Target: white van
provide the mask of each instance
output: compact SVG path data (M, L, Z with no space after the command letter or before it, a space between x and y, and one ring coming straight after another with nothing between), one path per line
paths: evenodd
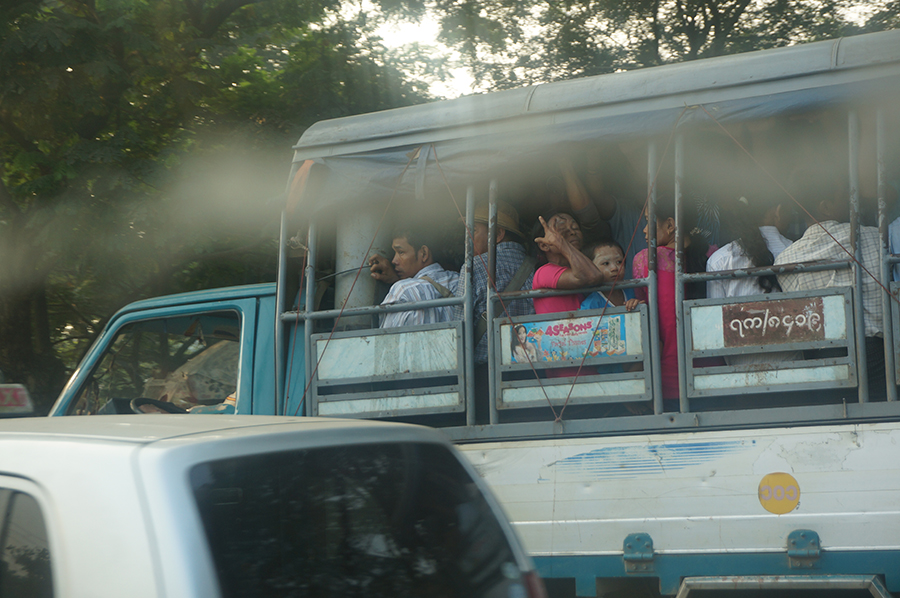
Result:
M30 418L0 422L0 593L4 598L81 597L274 597L415 596L509 598L543 598L545 591L501 510L472 469L437 432L422 427L377 422L275 417L175 415L156 417L134 415L97 418Z

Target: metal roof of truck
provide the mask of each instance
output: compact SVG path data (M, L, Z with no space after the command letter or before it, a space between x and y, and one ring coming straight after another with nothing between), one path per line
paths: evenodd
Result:
M302 136L295 147L297 160L369 151L404 145L414 145L550 124L559 125L601 117L684 107L691 104L723 102L750 96L756 97L785 92L821 88L852 82L864 82L900 74L900 29L813 43L680 63L539 85L323 121L314 124ZM799 101L816 102L815 95Z
M900 96L900 29L839 39L571 80L323 121L309 128L294 147L294 172L307 160L313 160L317 181L314 193L299 184L290 191L288 204L308 216L321 209L387 198L398 193L424 198L428 191L492 176L513 164L527 165L545 161L558 145L581 142L599 143L648 138L691 127L740 122L852 103L890 102Z

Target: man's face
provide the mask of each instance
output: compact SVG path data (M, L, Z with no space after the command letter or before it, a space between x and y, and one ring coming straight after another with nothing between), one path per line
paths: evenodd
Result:
M488 228L486 224L482 223L475 223L473 233L473 246L475 255L480 255L488 251Z
M395 270L400 278L403 279L414 277L425 265L418 252L408 242L406 238L395 238L392 242L392 247L394 254L392 261Z

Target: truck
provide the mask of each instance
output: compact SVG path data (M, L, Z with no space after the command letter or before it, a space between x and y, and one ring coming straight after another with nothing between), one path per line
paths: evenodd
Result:
M51 417L151 410L383 419L438 427L465 454L501 502L553 596L678 595L715 591L803 589L888 596L900 592L900 407L897 396L900 314L889 235L900 174L900 30L546 84L319 122L296 143L281 222L277 282L154 298L127 305L113 317L80 364L51 411ZM571 200L560 163L587 177L586 155L601 155L606 212L634 215L622 242L631 263L642 244L648 248L648 275L616 284L647 296L639 307L508 316L505 302L596 291L488 288L485 313L475 313L471 275L476 259L494 273L499 203L510 204L529 225L547 208ZM728 219L718 209L723 199L765 187L793 208L787 174L808 163L847 181L839 195L849 204L851 237L840 258L710 272L686 271L687 208L703 207L711 242L727 240ZM366 272L372 254L390 254L392 223L414 213L448 236L447 270L463 266L461 291L419 303L416 309L452 307L461 318L414 326L381 328L383 315L411 309L409 304L381 304L385 290ZM725 297L696 296L688 291L714 282L813 273L850 282L818 289ZM674 277L677 398L664 397L659 290L666 275ZM656 214L667 196L675 201L672 271L657 263ZM489 209L487 254L474 255L474 213L481 204ZM513 356L518 326L537 350L525 364ZM864 264L862 236L877 225L876 267ZM487 364L476 363L480 318L486 321ZM792 240L805 233L795 217Z

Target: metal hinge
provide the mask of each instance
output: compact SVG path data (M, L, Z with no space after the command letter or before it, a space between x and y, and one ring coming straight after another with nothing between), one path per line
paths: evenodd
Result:
M645 533L635 533L627 535L623 544L623 555L626 572L639 574L652 573L654 570L654 560L653 541L649 534Z
M789 534L787 542L787 552L789 560L789 564L791 568L797 568L808 569L817 567L816 562L821 557L821 550L820 541L817 533L811 530L794 530Z

